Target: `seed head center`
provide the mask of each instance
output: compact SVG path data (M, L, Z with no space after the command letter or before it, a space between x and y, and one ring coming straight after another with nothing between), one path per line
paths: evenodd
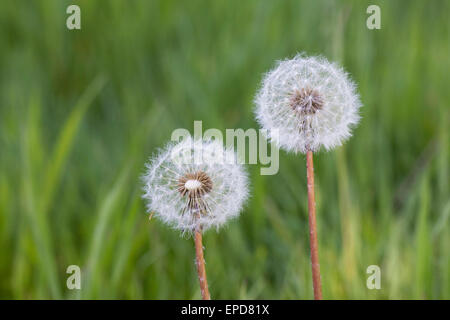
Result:
M179 193L183 196L187 195L190 198L199 198L203 196L212 190L212 181L210 177L206 173L202 171L195 172L190 172L183 175L179 180L177 185Z
M306 88L295 91L292 95L289 103L291 107L297 114L302 115L310 115L315 113L323 107L324 102L318 91L309 88Z
M193 190L200 188L202 185L202 184L199 180L193 179L189 179L191 180L187 180L184 185L185 188L190 191Z
M187 209L191 212L199 212L202 214L206 214L208 211L208 206L206 200L207 199L203 199L204 195L212 190L213 184L211 179L205 172L201 171L191 172L185 174L179 179L177 187L178 191L182 197L187 196Z

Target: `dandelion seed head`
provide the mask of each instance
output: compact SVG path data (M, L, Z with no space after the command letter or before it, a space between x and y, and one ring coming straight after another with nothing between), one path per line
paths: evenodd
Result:
M279 147L289 151L306 153L308 150L317 151L323 147L328 150L340 145L351 136L351 130L358 122L360 118L358 113L361 103L354 83L346 72L336 64L332 63L321 57L308 57L303 54L299 54L292 59L278 62L275 68L267 73L264 78L260 89L255 98L255 113L258 121L263 128L267 130L268 138L275 142ZM270 134L276 130L277 134Z
M169 144L148 162L146 173L143 178L145 184L143 197L147 203L148 212L155 212L155 216L175 229L180 230L184 233L190 234L198 227L205 231L213 227L218 229L231 219L238 216L248 196L248 179L247 174L242 165L238 163L236 154L233 149L224 148L221 142L212 140L200 140L189 137L181 142Z

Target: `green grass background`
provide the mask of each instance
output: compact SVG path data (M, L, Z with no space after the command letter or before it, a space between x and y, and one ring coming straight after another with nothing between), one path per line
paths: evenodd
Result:
M263 75L278 60L302 51L311 55L320 54L341 63L357 82L363 104L362 121L346 145L315 157L319 242L324 299L450 299L450 235L449 44L448 1L158 1L134 0L86 1L39 0L2 2L0 12L0 298L15 299L57 298L198 299L200 295L195 269L193 242L145 214L140 178L147 158L168 141L174 128L193 128L193 120L203 120L203 128L258 128L252 113L252 101ZM309 299L313 298L309 259L305 157L280 151L280 172L273 176L260 176L258 165L247 166L251 174L251 198L241 216L218 233L209 231L204 238L207 273L212 297L226 299ZM70 31L65 27L66 7L73 2L81 6L82 30ZM66 289L66 267L75 264L82 268L82 291ZM382 30L366 29L366 6L376 3L381 6ZM366 289L366 267L377 264L381 269L381 290Z

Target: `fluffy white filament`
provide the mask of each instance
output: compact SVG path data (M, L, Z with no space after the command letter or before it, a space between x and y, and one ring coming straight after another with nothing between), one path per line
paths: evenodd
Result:
M147 164L147 172L143 178L145 184L143 197L147 202L147 209L164 222L174 228L190 234L200 225L203 231L213 227L218 229L230 219L238 216L248 195L248 179L247 174L242 165L237 162L237 157L233 149L225 149L222 143L210 140L206 141L188 138L179 143L171 143ZM197 173L202 173L200 178L193 178ZM202 189L204 192L193 193Z
M346 72L336 64L332 63L321 57L309 57L299 54L290 60L279 61L275 68L266 74L261 87L255 99L256 107L255 113L258 121L263 128L268 130L269 138L275 142L279 147L289 151L306 153L308 150L317 151L322 147L328 150L340 145L351 136L351 128L359 122L358 110L362 106L355 85ZM316 102L317 108L311 108L311 102ZM298 105L303 105L303 111L299 109ZM272 135L271 132L278 132Z

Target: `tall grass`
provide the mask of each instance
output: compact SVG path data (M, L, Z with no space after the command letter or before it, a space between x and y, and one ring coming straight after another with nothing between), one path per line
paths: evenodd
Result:
M79 1L82 13L82 31L68 31L65 26L65 10L71 1L44 0L3 2L0 17L0 298L45 298L200 298L194 267L192 239L182 240L159 221L148 221L142 201L140 180L146 158L169 139L173 129L182 127L192 130L193 120L203 120L204 128L256 128L252 113L252 100L263 72L270 68L276 60L303 51L340 61L357 81L363 102L362 121L350 142L336 151L315 156L319 243L324 299L450 298L450 161L448 72L450 65L448 54L448 1L379 1L382 14L382 30L371 31L365 27L366 9L371 1L124 1ZM208 232L204 238L210 286L214 288L214 298L312 299L308 250L306 172L298 157L280 152L280 172L274 176L259 176L259 166L251 165L252 197L242 216L221 233ZM75 263L82 268L82 290L77 292L66 289L66 267ZM366 267L374 264L381 267L381 290L366 289Z

